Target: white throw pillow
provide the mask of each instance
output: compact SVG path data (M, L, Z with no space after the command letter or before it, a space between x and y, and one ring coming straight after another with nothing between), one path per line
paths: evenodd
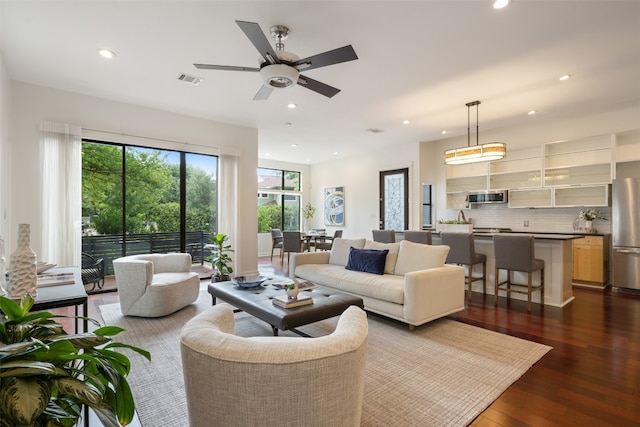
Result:
M396 275L404 275L409 272L439 267L444 266L446 259L450 249L447 245L427 245L404 240L400 242L400 247L394 273Z
M354 247L358 249L363 249L365 242L366 238L356 239L349 239L337 238L339 239L334 239L329 259L329 264L335 265L346 266L348 262L350 248Z
M385 249L389 250L385 263L384 274L394 274L395 269L399 251L400 247L400 243L384 243L367 240L366 241L363 249L385 250Z

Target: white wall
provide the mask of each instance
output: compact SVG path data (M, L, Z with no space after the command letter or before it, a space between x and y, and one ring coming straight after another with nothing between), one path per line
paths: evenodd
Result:
M356 158L338 158L333 161L311 166L311 178L310 197L312 204L318 208L318 219L315 223L316 228L322 226L331 235L336 228L344 229L343 236L347 238L365 237L371 239L371 230L379 228L379 175L380 171L409 168L409 202L410 206L409 229L421 229L420 196L420 169L417 160L419 156L419 145L415 143L398 142L398 144L383 150L363 153ZM344 186L345 198L345 227L324 227L323 220L323 188Z
M239 191L237 221L240 225L237 236L231 236L236 250L235 271L239 274L257 272L257 221L256 204L257 184L256 180L258 131L254 129L230 125L112 101L13 81L13 101L11 159L12 166L10 198L11 216L9 244L17 241L17 223L31 223L31 246L37 254L41 248L41 217L39 171L39 127L42 120L79 125L83 128L83 134L102 135L121 142L128 134L139 138L129 138L137 143L150 139L157 148L176 149L202 153L231 152L239 154Z
M10 191L11 157L11 101L12 103L11 83L0 52L0 236L4 236L6 245L11 236L10 229ZM9 259L7 248L5 246L5 258Z

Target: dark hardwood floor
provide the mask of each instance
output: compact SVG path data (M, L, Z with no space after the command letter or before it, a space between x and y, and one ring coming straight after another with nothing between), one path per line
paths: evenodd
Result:
M531 313L526 313L526 302L516 301L507 302L506 298L500 298L498 307L494 306L493 297L474 293L465 310L449 317L462 322L548 345L554 348L508 389L471 424L475 426L577 426L582 427L605 426L640 426L640 295L628 294L609 289L602 291L574 287L575 300L563 308L534 306ZM89 315L101 321L98 306L119 301L117 292L89 296ZM287 261L282 265L276 257L272 265L268 257L259 259L261 272L276 275L286 275L288 271ZM58 309L59 313L72 314L63 309Z

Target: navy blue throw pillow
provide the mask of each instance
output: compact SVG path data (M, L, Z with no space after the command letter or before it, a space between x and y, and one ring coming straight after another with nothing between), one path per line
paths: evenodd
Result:
M388 249L383 250L363 249L358 249L351 246L347 265L345 268L349 270L365 272L381 275L384 273L386 258L389 251Z

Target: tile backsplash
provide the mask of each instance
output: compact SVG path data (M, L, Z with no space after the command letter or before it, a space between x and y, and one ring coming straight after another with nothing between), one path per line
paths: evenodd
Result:
M466 218L471 219L474 227L510 228L515 231L570 233L576 231L584 231L584 221L578 221L577 225L582 230L574 230L574 223L580 211L586 209L578 207L574 208L508 208L506 204L486 204L463 210ZM597 220L592 223L597 233L609 234L611 230L610 221ZM596 207L602 212L606 218L610 219L611 213L611 207ZM456 219L457 210L449 209L447 213L447 219ZM528 222L528 228L524 225Z

